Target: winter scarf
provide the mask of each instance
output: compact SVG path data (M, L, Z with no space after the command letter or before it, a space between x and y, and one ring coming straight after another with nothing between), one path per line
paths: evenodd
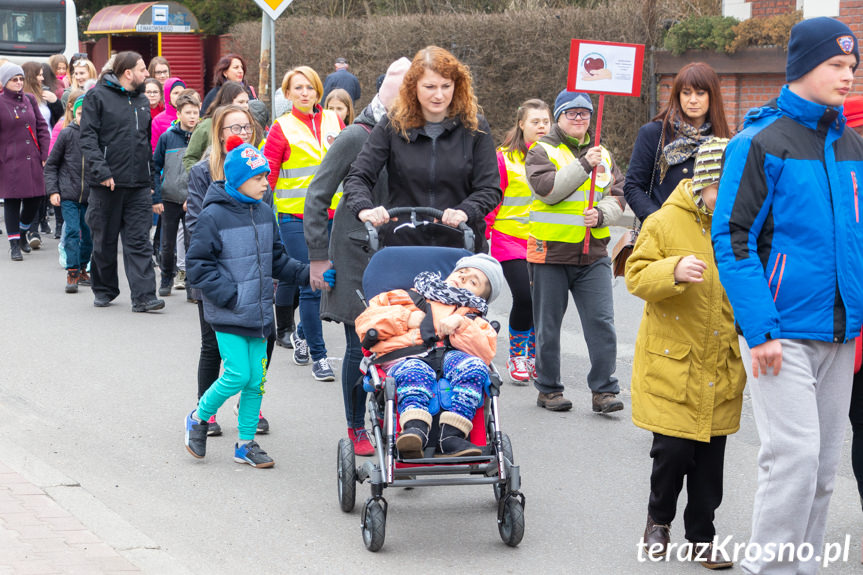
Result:
M421 295L427 299L450 305L473 308L484 316L488 310L488 304L485 300L466 289L454 287L444 281L438 272L422 272L414 279L414 289Z
M663 180L669 166L681 164L695 155L700 145L712 137L712 127L710 122L706 122L698 129L685 122L677 120L673 122L673 132L679 136L668 144L664 146L662 155L660 159L660 182Z

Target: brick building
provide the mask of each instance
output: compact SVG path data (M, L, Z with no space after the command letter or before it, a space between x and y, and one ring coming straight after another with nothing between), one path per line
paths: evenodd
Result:
M712 66L720 76L722 93L728 120L735 131L741 127L744 116L750 108L762 105L778 94L785 81L785 46L772 48L749 48L730 55L711 52L698 52L696 58L692 52L676 56L666 53L656 57L656 72L659 76L657 99L660 107L666 102L669 96L675 72L688 62L700 60ZM802 10L804 18L827 16L838 18L847 24L859 38L863 38L863 0L723 0L723 15L740 19L757 18L789 13L795 10ZM863 93L863 86L859 82L855 87L855 93Z

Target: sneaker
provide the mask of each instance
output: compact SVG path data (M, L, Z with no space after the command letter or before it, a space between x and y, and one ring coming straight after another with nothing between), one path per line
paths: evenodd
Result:
M185 424L185 445L190 454L199 459L204 457L206 452L206 441L208 429L208 423L199 421L194 418L195 409L186 417Z
M164 308L165 304L164 300L152 298L154 299L137 303L132 304L132 312L147 312L151 311L160 310Z
M311 360L308 345L305 339L301 339L298 335L297 330L295 330L291 333L290 340L294 348L293 357L294 364L302 366L309 364Z
M511 381L514 385L523 386L528 384L530 379L530 373L526 357L522 356L511 356L507 361L506 367Z
M46 218L40 222L40 232L49 235L53 232Z
M207 435L210 436L220 436L222 433L221 427L217 422L215 416L213 416L208 420L208 424Z
M40 232L30 229L27 234L28 242L31 249L40 249L42 244L41 237L39 233Z
M267 419L263 416L261 412L259 412L259 417L257 426L256 431L259 434L268 434L270 426Z
M257 468L269 468L274 466L274 462L260 446L253 440L244 444L235 444L235 450L234 461L240 463L245 463Z
M173 289L178 290L186 290L186 272L183 270L179 270L175 278L174 277Z
M572 405L571 401L563 397L563 392L554 392L547 394L540 392L537 399L537 405L552 411L566 411L571 409Z
M91 280L90 276L86 270L82 269L79 273L78 285L87 287L91 286Z
M166 276L162 276L160 284L158 291L158 296L163 297L170 296L172 289L172 278Z
M318 381L334 381L335 379L334 373L330 366L326 357L316 361L312 365L312 376Z
M527 358L526 361L530 375L531 379L535 380L537 379L537 375L535 358Z
M261 434L268 434L270 427L268 420L263 416L262 412L259 412L259 416L258 423L256 429L256 433ZM239 415L239 401L233 405L233 411L234 415Z
M594 412L602 413L604 414L619 411L623 409L623 402L617 398L617 394L611 393L602 393L592 392L592 408Z
M375 452L374 448L370 441L370 437L367 429L363 428L352 429L348 428L348 435L354 446L354 451L357 456L372 456Z

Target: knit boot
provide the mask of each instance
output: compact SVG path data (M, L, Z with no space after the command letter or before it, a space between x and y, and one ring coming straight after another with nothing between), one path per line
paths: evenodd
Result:
M19 239L9 239L10 247L10 253L12 261L22 261L23 259L22 251L21 251Z
M476 456L481 455L481 449L476 446L466 439L472 428L472 422L467 419L452 412L442 412L440 419L440 436L437 457L447 457Z
M277 331L276 340L276 344L282 347L289 348L293 348L290 337L295 328L294 319L294 311L292 306L283 306L275 305L275 315Z
M65 293L72 294L78 292L79 270L75 268L67 269L67 279L65 289Z
M399 454L402 459L418 459L423 457L423 451L427 445L428 441L428 433L430 428L432 417L428 412L420 409L407 409L400 415L400 419L402 430L397 439L396 444Z

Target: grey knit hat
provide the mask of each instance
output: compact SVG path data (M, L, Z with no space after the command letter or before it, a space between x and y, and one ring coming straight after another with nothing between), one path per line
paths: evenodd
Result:
M0 66L0 89L4 89L9 80L18 75L24 76L24 71L20 65L8 62Z
M464 268L475 268L482 272L488 280L490 285L490 294L486 302L491 303L501 292L504 281L505 281L501 265L496 259L484 253L480 253L458 259L454 271Z

